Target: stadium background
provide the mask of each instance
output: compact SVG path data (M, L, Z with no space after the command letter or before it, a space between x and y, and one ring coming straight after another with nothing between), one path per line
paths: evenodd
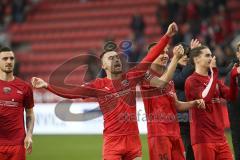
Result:
M172 0L119 0L0 0L0 44L12 47L16 54L17 60L15 72L18 76L29 82L31 77L36 76L40 77L48 81L53 71L62 68L53 78L61 80L65 77L64 73L70 73L65 80L66 83L78 84L93 79L98 75L99 67L90 57L81 58L81 63L88 64L88 73L86 74L86 66L77 67L80 62L76 61L76 64L69 65L65 65L64 62L77 56L85 54L89 54L99 56L106 41L112 40L121 46L122 40L130 40L132 43L132 47L127 49L123 47L122 51L128 56L130 62L138 62L146 53L146 49L149 44L158 40L165 31L167 26L171 21L175 21L179 26L179 33L172 41L171 46L181 41L189 43L192 37L198 38L202 42L210 47L216 56L222 79L228 71L227 67L233 58L234 48L235 43L240 39L238 35L240 27L240 2L237 0ZM49 111L50 114L40 114L40 110L50 110L43 107L48 104L56 107L55 103L64 100L44 90L34 90L35 106L37 116L32 156L28 156L28 160L55 159L62 160L89 159L91 160L100 159L101 153L102 138L100 133L94 134L95 130L101 131L101 126L94 124L83 130L76 124L72 126L73 132L64 128L61 131L61 125L52 122L57 119L53 111ZM143 159L148 159L146 135L142 134L143 154ZM229 125L227 111L225 115L226 128L228 131ZM74 100L75 104L83 103L80 100ZM228 140L230 140L229 132L227 131ZM88 128L93 128L93 130L88 132ZM73 65L76 69L72 70ZM144 128L142 133L145 133Z

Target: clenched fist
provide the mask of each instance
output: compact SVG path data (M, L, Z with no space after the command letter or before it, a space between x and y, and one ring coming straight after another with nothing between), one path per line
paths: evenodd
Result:
M174 36L178 31L178 27L176 23L175 22L171 23L168 27L168 31L167 29L166 35L170 37Z
M38 89L39 88L47 88L48 84L43 80L41 78L33 77L31 80L32 85L33 87Z

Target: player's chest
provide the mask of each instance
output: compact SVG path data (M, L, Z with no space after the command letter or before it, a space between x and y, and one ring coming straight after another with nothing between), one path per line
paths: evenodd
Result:
M136 93L136 86L132 85L130 80L120 80L118 81L111 81L107 83L106 82L102 88L107 93L103 96L99 97L101 100L99 101L107 102L121 98L121 99L125 99L127 97L134 97Z
M214 97L219 97L220 95L220 87L218 83L217 83L214 90L214 95L213 93ZM209 82L209 80L206 80L202 82L202 84L204 87L205 88L208 86Z
M124 79L126 80L111 81L105 82L103 86L102 85L102 89L106 91L108 93L115 93L123 91L128 91L129 89L129 91L136 87L130 80Z
M8 104L9 104L13 106L21 106L23 102L24 98L24 93L23 89L12 86L8 85L10 86L6 85L8 86L0 86L0 105L4 105L8 106Z

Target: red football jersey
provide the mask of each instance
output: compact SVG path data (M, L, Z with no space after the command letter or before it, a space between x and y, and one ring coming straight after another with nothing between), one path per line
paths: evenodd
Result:
M215 70L211 87L210 87L206 97L203 97L203 92L207 87L210 81L210 77L201 75L195 72L186 80L185 87L185 91L187 100L189 101L202 98L205 100L206 109L204 110L193 106L190 110L190 124L191 142L192 144L205 143L218 143L225 142L224 129L223 110L220 98L231 99L231 97L236 97L237 90L235 76L236 78L236 68L232 72L230 89L222 83L224 82L217 79L217 71Z
M171 80L168 85L163 89L149 86L148 81L144 81L141 86L141 92L144 104L147 120L148 135L149 137L156 136L169 136L180 137L180 131L175 104L175 99L173 95L175 94L174 84ZM151 71L152 76L158 75L155 71Z
M102 96L97 96L101 111L103 112L104 123L104 135L116 136L121 135L139 134L138 129L136 115L136 86L143 77L145 75L136 73L128 73L123 75L121 79L117 80L111 80L107 78L100 79L96 79L93 83L89 84L92 87L103 90L107 93ZM138 79L136 78L136 74L137 74Z
M34 105L33 97L33 93L31 87L27 83L20 79L16 77L13 81L4 81L0 80L0 145L23 145L25 136L24 119L24 108L32 108Z
M144 72L139 72L134 69L121 76L123 77L117 80L112 80L107 78L98 78L92 82L86 83L72 91L72 92L67 89L62 88L51 85L48 86L48 90L54 93L63 97L72 98L70 97L76 98L78 92L83 95L91 96L97 98L101 110L103 114L104 122L104 135L115 136L124 135L139 134L137 123L136 114L136 85L142 80L143 80L146 75ZM78 97L82 97L81 95ZM82 92L85 91L85 93Z
M160 40L158 44L152 48L145 58L135 67L129 71L125 74L123 74L121 78L117 80L113 80L106 78L101 78L97 79L92 82L70 89L65 88L52 85L48 85L48 90L60 96L67 98L75 98L92 97L96 97L100 105L100 108L103 114L104 120L104 135L114 135L112 136L124 135L139 134L138 129L136 117L136 86L140 81L144 79L145 73L148 69L150 65L162 52L169 41L169 37L165 35Z
M144 79L145 74L148 69L150 65L162 52L169 41L169 37L165 35L160 40L158 44L152 48L145 58L135 67L126 73L122 75L120 79L116 80L112 80L107 78L99 78L89 83L84 84L80 86L75 87L71 89L52 85L48 85L48 90L62 97L68 98L72 98L97 97L101 110L103 114L104 122L104 135L116 136L121 135L139 134L136 117L136 86L140 81Z

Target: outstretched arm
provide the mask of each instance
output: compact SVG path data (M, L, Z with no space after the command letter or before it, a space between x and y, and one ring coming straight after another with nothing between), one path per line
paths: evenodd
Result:
M46 82L40 78L34 77L32 79L32 84L34 88L44 88L57 95L66 98L71 99L82 98L93 97L97 97L97 95L101 95L105 93L104 91L96 89L96 88L89 86L82 85L80 86L76 86L68 88L58 87L59 86L50 85Z
M174 36L177 33L178 29L177 25L174 22L170 24L166 33L159 41L156 45L151 48L144 59L135 67L130 71L137 71L146 72L149 67L154 60L161 54L166 46L169 42L170 38Z
M176 95L176 94L174 95L175 101L175 105L177 110L180 111L184 111L188 110L193 107L196 107L200 109L205 109L205 104L203 99L199 99L191 101L186 102L180 101L178 99Z

